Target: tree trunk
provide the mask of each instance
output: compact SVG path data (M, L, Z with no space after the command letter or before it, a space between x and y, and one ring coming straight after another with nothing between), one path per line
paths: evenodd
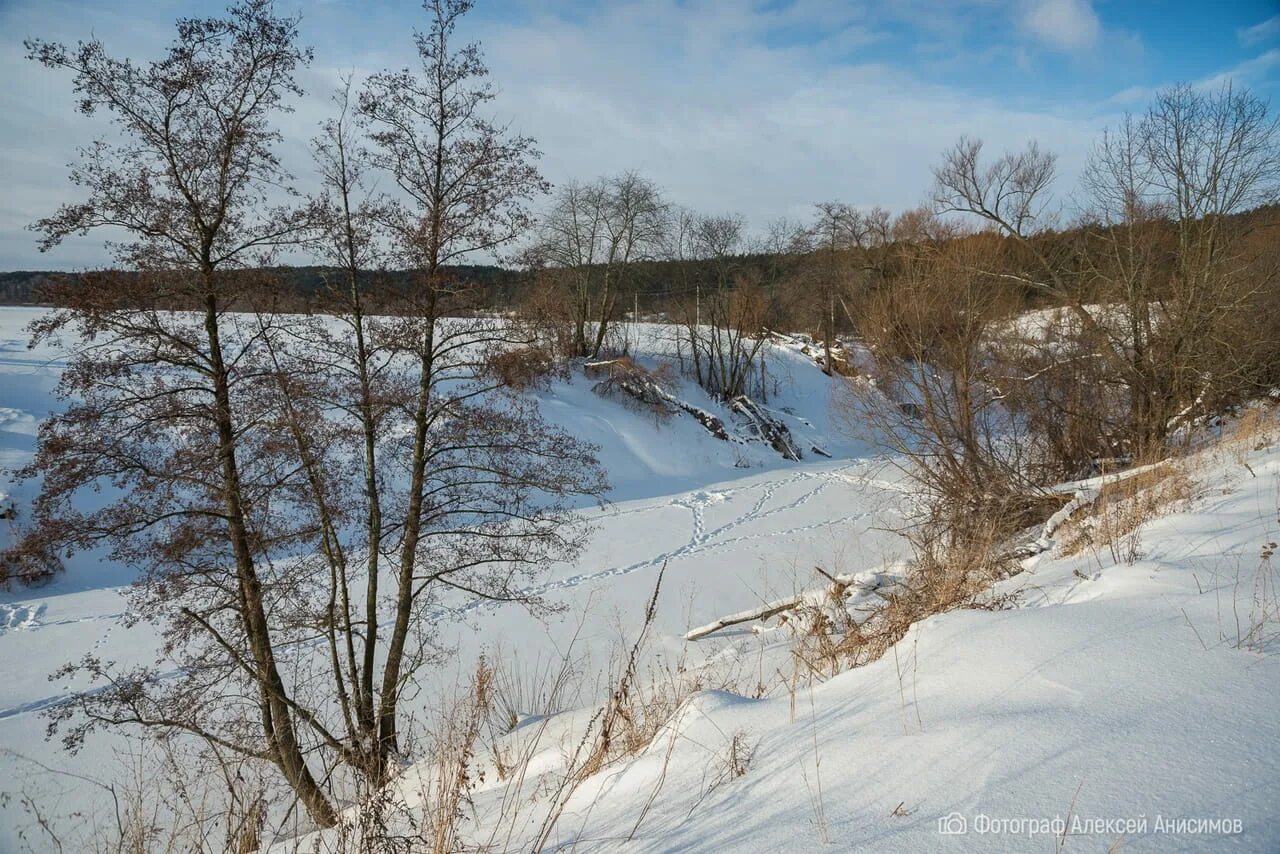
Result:
M255 568L246 525L241 484L235 450L235 435L227 371L222 355L218 325L216 296L211 292L206 297L205 328L210 350L219 454L222 468L223 496L230 538L233 546L242 617L257 671L265 734L278 766L318 826L329 827L336 823L336 813L309 770L294 728L286 690L275 661L262 595L261 583Z
M434 268L427 272L428 299L425 338L421 345L420 362L421 375L414 417L414 442L408 507L406 511L404 536L402 541L396 598L396 615L383 672L378 719L378 773L384 780L390 758L398 750L396 717L400 682L412 608L414 572L418 546L420 542L427 456L426 446L434 351L434 327L436 304Z

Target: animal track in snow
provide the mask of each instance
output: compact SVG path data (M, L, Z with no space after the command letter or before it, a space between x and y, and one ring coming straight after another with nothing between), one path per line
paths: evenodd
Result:
M585 572L531 586L519 592L521 596L536 598L600 580L629 574L646 569L655 568L671 560L684 559L735 544L817 530L874 517L874 511L835 516L815 522L780 529L725 536L744 526L806 506L834 483L863 483L850 470L861 466L853 464L822 471L800 471L779 480L715 490L701 490L673 498L666 506L686 508L693 516L693 533L687 542L643 560L592 572ZM762 492L742 514L709 530L705 526L704 509L713 504L721 504L739 493ZM427 617L431 621L459 617L466 613L478 610L494 610L502 605L496 602L478 599L458 607L440 607ZM807 481L817 483L796 498L769 509L764 509L782 488Z

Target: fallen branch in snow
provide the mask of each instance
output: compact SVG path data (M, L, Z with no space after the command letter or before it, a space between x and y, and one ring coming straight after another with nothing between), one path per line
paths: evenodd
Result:
M1056 493L1074 496L1046 521L1039 537L1015 550L1014 557L1021 559L1029 558L1050 550L1054 544L1053 536L1059 528L1081 510L1093 505L1101 495L1105 487L1154 471L1169 464L1171 460L1162 460L1157 463L1141 466L1121 472L1060 484L1051 490Z
M602 374L610 377L618 368L634 368L634 363L627 359L619 358L584 362L584 372L589 376L596 376Z
M758 402L753 401L757 409L772 416L773 420L781 424L785 424L784 418L791 418L798 422L808 429L812 430L814 426L812 422L787 409L778 410ZM827 458L832 458L832 454L817 444L810 440L809 444L812 452Z
M819 367L825 369L826 349L823 342L804 339L766 328L762 330L773 342L809 358ZM842 342L836 340L831 343L830 353L834 364L832 368L842 367L836 373L846 374L849 364L848 358L845 354Z
M757 620L766 620L782 612L796 607L804 601L804 596L798 596L788 599L770 603L761 607L740 612L722 617L706 625L693 629L686 633L685 639L691 641L700 639L730 626Z
M675 396L665 389L660 382L661 377L645 369L626 358L585 363L584 370L588 376L605 376L593 389L601 395L617 390L646 405L667 410L674 409L692 415L710 434L723 441L730 441L732 438L718 417Z
M684 639L691 641L698 640L733 625L759 620L765 620L807 604L813 604L827 597L838 599L848 596L850 591L861 592L873 592L885 586L890 577L878 573L862 573L853 574L827 575L831 580L831 584L827 589L819 591L807 591L788 598L774 601L755 608L724 616L708 624L689 630Z
M1193 401L1187 405L1166 422L1166 429L1169 433L1173 433L1181 424L1190 420L1191 414L1202 405L1206 396L1210 390L1211 386L1207 381L1204 387Z
M726 441L731 439L721 419L709 412L670 395L667 395L668 403L693 416L709 432L717 438Z
M768 443L787 460L798 461L804 456L795 443L788 427L780 420L772 417L760 406L747 396L743 395L733 399L730 403L731 409L746 420L748 426L758 438Z
M762 331L768 335L774 341L780 343L788 348L807 353L808 343L800 340L794 336L772 330L766 327Z

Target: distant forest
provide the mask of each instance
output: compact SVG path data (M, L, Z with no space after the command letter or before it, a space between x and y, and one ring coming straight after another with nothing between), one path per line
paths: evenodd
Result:
M905 240L901 235L886 236L883 242L848 246L829 254L797 239L773 252L747 245L745 253L703 258L651 258L623 263L616 300L618 313L630 315L635 308L641 318L679 317L701 299L725 287L755 286L761 289L769 306L759 319L766 327L814 333L852 334L855 330L849 304L834 317L826 310L817 268L833 261L840 269L844 295L858 303L899 275L894 249ZM562 267L523 268L483 265L449 265L440 272L468 297L453 306L471 311L500 311L530 309L542 290L558 287L568 270ZM269 308L303 311L325 311L324 289L331 284L344 289L347 272L329 266L275 266L247 272L262 283L255 288L265 299L240 304L239 309ZM1062 229L1045 229L1030 241L1069 272L1076 298L1096 299L1088 284L1094 279L1081 253L1082 244L1101 227L1086 222ZM57 302L59 286L86 281L102 272L13 271L0 273L0 305L49 305ZM1274 263L1280 236L1280 205L1265 205L1222 218L1246 241ZM371 311L379 312L378 292L412 290L417 269L361 271ZM1056 299L1009 276L1004 283L1024 309L1061 303L1064 293ZM1026 247L1003 235L996 239L1012 262L1025 261ZM1268 288L1280 264L1255 261L1253 273ZM1168 251L1152 262L1167 276L1177 255ZM960 232L941 239L942 244L972 239ZM1151 222L1153 228L1171 231L1173 222ZM821 329L827 318L834 322L835 329ZM601 265L587 265L591 270L603 273ZM898 219L911 220L912 211Z
M657 259L629 262L623 310L631 310L633 299L638 297L642 315L667 311L670 300L688 296L692 298L700 288L712 290L722 283L726 259ZM471 291L467 304L481 309L502 310L518 307L548 271L489 265L450 265L441 271L463 290ZM266 294L277 308L294 302L299 310L313 309L323 302L320 297L329 285L345 286L346 271L327 266L277 266L248 272L269 285ZM60 301L55 292L62 286L80 283L102 275L101 270L81 272L31 271L0 272L0 305L51 305ZM784 274L809 252L758 252L733 256L730 265L734 279L747 279L775 285L784 285ZM419 270L362 271L365 292L375 293L381 290L409 290ZM132 275L116 271L113 275Z
M51 300L45 292L51 285L78 282L90 274L48 271L17 271L0 273L0 305L48 305ZM281 266L262 271L266 279L277 284L279 288L278 294L296 295L309 303L341 271L321 266ZM489 292L494 302L500 304L510 299L518 290L518 283L528 278L525 273L492 265L461 265L448 269L460 281ZM396 270L381 274L382 279L392 284L407 284L412 276L412 271ZM373 273L369 274L372 283Z

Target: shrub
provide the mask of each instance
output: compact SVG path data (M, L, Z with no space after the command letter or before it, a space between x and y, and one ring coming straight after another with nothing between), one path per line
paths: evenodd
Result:
M664 420L675 413L676 404L668 389L672 379L673 369L669 364L663 363L653 370L648 370L627 356L600 362L588 362L585 367L586 376L600 379L593 387L593 391L602 396L618 399L640 411L650 414L657 420Z
M534 346L527 346L502 351L491 356L487 363L487 373L508 388L518 392L531 388L543 389L548 388L553 377L565 375L564 368L548 350Z

